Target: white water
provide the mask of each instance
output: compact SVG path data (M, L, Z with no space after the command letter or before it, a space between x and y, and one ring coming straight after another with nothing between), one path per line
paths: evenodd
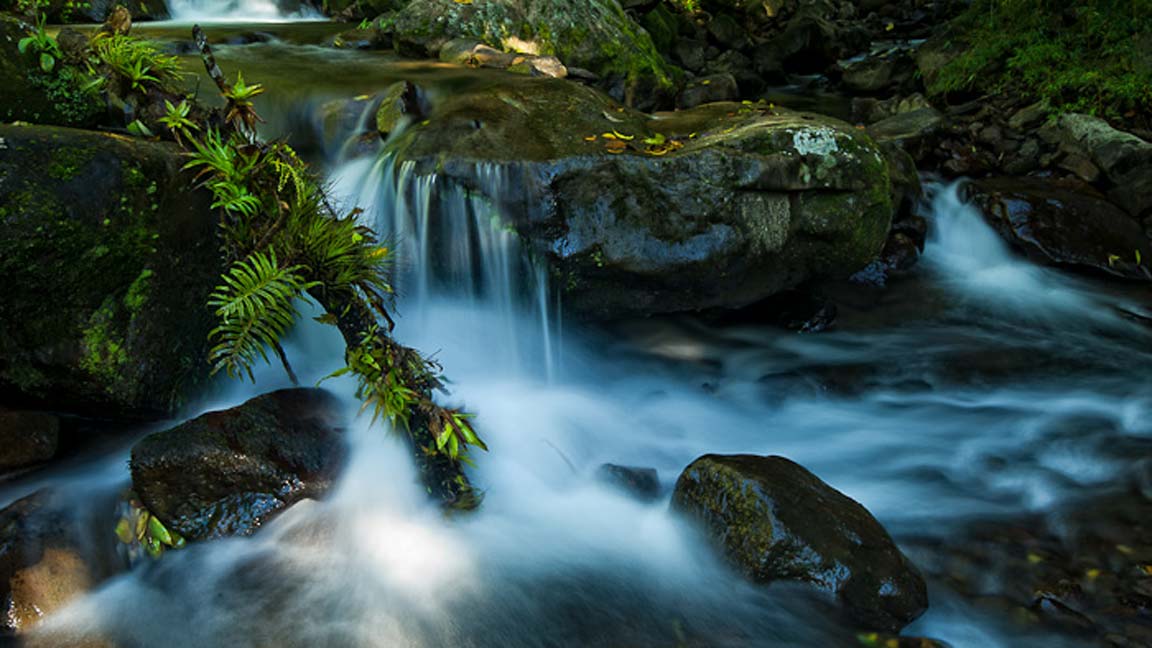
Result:
M258 23L285 22L303 20L325 20L324 16L304 3L298 10L284 11L276 0L167 0L172 22L185 23L197 22L206 24L217 23Z
M809 337L754 327L714 329L690 320L632 323L606 331L568 331L561 345L540 279L522 259L514 237L492 223L486 202L382 161L350 161L334 173L335 186L366 209L365 215L397 236L402 257L399 335L408 343L438 356L454 383L451 400L473 410L492 452L479 456L474 481L487 492L483 508L475 515L446 521L421 496L402 448L360 423L352 434L353 459L336 495L324 503L295 507L259 536L192 547L118 579L48 622L46 631L110 636L136 646L399 646L672 645L689 638L707 645L852 645L852 635L816 613L806 598L787 586L754 589L726 572L667 509L667 501L640 504L594 480L601 462L656 467L667 492L682 467L706 451L789 455L867 506L898 536L909 531L942 535L967 516L1043 509L1074 493L1114 479L1122 458L1108 452L1126 439L1152 436L1152 408L1146 376L1148 340L1077 283L1014 258L949 187L936 190L931 206L934 233L926 264L931 306L897 320ZM907 633L932 635L958 647L1060 642L1006 633L1000 621L934 589L932 610ZM305 383L340 364L341 342L329 328L306 323L289 349ZM283 380L270 369L254 390L240 389L212 406L236 403ZM1050 371L1076 359L1076 371ZM329 387L349 396L347 384Z

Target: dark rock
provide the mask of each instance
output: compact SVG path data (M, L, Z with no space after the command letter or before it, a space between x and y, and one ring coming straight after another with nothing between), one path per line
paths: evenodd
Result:
M101 582L125 569L126 565L117 552L116 540L112 530L115 525L115 501L110 496L76 505L61 493L42 490L18 501L0 512L0 632L23 632L36 625L42 618L89 591Z
M59 444L60 424L58 417L47 413L9 410L0 407L0 473L49 460L55 455Z
M691 39L679 39L674 46L675 59L687 70L698 73L703 71L704 67L707 62L706 53L707 46L704 42Z
M1038 102L1017 110L1009 119L1008 124L1012 129L1019 131L1032 129L1041 125L1047 119L1048 111L1042 102Z
M1134 135L1115 129L1102 119L1088 115L1069 113L1059 117L1058 130L1063 146L1071 152L1082 153L1096 164L1111 181L1115 182L1130 172L1139 169L1152 170L1152 143L1147 142Z
M1072 187L1051 180L1035 178L996 178L975 182L968 187L969 194L982 211L987 221L1010 243L1042 261L1091 269L1130 279L1149 279L1148 264L1152 254L1152 246L1138 222L1097 194L1085 189ZM1135 260L1138 251L1142 263Z
M739 97L739 90L736 79L730 74L724 73L709 76L695 80L686 85L679 98L678 104L680 109L690 109L708 103L720 101L733 101Z
M643 501L654 501L659 497L661 488L657 471L651 468L624 466L608 463L600 465L596 475L600 480L617 488Z
M852 115L854 120L867 124L871 124L896 115L930 107L928 100L922 94L917 93L907 96L898 96L883 100L870 97L857 97L852 100Z
M877 94L886 90L893 84L897 69L897 61L891 58L879 57L870 57L850 65L843 70L841 80L845 87L852 92L867 94Z
M894 232L888 239L880 256L890 274L905 272L911 269L919 259L921 248L914 239L904 233Z
M891 143L899 145L917 162L926 158L932 151L944 124L944 115L934 108L928 107L900 113L866 127L869 134L882 144Z
M868 628L895 632L921 615L928 606L926 586L914 565L902 554L883 527L861 505L831 487L800 466L784 458L747 455L705 455L686 467L676 485L671 504L679 511L699 521L728 559L753 581L764 583L780 580L799 580L836 597L854 619Z
M0 391L27 402L52 403L55 409L118 418L161 417L173 412L208 381L208 334L215 319L205 304L223 269L209 192L192 190L192 178L180 171L185 161L176 146L91 132L49 127L0 126L0 277L4 278L5 296L0 301Z
M729 50L724 52L719 56L711 59L704 65L704 71L711 75L728 75L734 78L738 86L741 96L757 96L765 86L764 81L753 69L753 62L739 51Z
M749 35L736 17L728 13L718 13L707 23L707 31L715 41L726 49L744 49L749 43Z
M846 277L868 263L882 248L892 217L892 189L886 160L865 133L839 121L810 114L773 109L766 104L709 104L696 109L658 115L656 120L622 107L590 89L564 81L538 79L472 91L429 88L429 119L402 132L394 142L398 160L413 162L414 178L436 172L449 188L453 182L496 201L499 213L550 267L554 284L562 291L566 310L585 317L606 318L635 314L743 306L815 277ZM657 133L678 146L654 156L643 142ZM599 136L613 129L632 138L627 144ZM510 179L497 189L487 179L497 172ZM569 115L564 129L555 128L555 115Z
M339 399L319 389L286 389L257 397L233 409L208 413L169 430L150 435L134 446L130 464L134 489L147 509L171 529L191 540L204 540L228 536L252 534L275 515L300 500L321 498L329 489L344 461L343 412Z
M1059 168L1069 172L1085 182L1090 183L1094 183L1100 178L1101 172L1099 168L1090 160L1085 156L1077 154L1071 154L1064 157L1059 163Z

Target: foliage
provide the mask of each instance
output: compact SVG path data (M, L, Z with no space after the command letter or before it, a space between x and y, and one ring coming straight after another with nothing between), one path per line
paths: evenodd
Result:
M967 11L952 24L957 36L967 44L965 51L946 65L929 89L932 93L1011 91L1021 92L1044 102L1054 112L1085 112L1113 117L1133 112L1152 112L1152 0L1085 0L1071 4L1052 0L975 0Z
M186 540L178 533L169 529L140 503L133 493L129 493L129 501L115 528L116 537L128 547L131 554L141 549L152 558L158 558L168 549L178 549L185 546Z
M237 73L237 80L235 84L225 88L223 95L227 102L227 109L226 120L231 123L242 124L250 132L254 131L256 123L259 119L254 107L253 99L264 92L262 84L245 84L242 73Z
M231 378L246 374L253 381L252 367L258 359L268 362L266 349L274 348L291 327L298 315L294 305L295 300L302 298L306 290L320 283L307 281L302 277L303 266L285 266L280 263L272 250L268 252L258 251L236 262L222 278L224 282L210 296L208 304L220 319L220 324L210 334L216 344L209 353L214 372L224 370Z
M183 138L189 138L193 131L199 131L199 126L189 116L191 107L187 100L182 100L174 106L170 100L165 100L166 115L159 120L172 134L177 143L181 143Z
M100 65L106 66L115 74L127 80L133 89L144 90L148 84L157 85L176 80L184 76L179 61L175 56L164 55L147 42L127 35L99 32L92 37L90 45L95 59L90 65L94 74Z
M51 72L54 68L58 59L62 58L62 54L56 42L45 30L45 17L41 15L32 34L18 41L18 51L22 54L30 52L39 56L39 65L45 73Z

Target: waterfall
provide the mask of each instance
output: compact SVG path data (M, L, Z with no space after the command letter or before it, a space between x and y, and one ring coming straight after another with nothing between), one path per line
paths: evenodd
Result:
M288 2L273 0L169 0L168 8L173 21L210 23L215 22L279 22L299 20L313 20L324 19L323 15L306 3L299 3L293 9Z
M336 194L352 197L349 203L362 210L361 218L393 246L397 265L394 286L403 305L404 328L428 329L432 318L446 316L443 306L450 306L459 326L483 332L477 341L497 350L501 362L522 371L540 370L548 378L556 373L560 304L550 291L547 268L534 261L516 231L496 207L508 184L505 172L500 165L479 163L474 175L482 191L471 191L439 176L418 174L413 162L400 162L385 152L374 159L360 159L342 164L332 174Z

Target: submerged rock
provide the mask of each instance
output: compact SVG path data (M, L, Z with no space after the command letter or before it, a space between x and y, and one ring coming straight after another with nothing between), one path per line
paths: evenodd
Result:
M812 278L848 276L867 264L882 248L893 214L892 189L887 161L868 135L837 120L758 104L713 103L693 110L651 116L627 109L593 89L558 80L502 80L476 88L427 89L428 115L391 140L397 161L408 168L407 178L436 175L488 198L535 255L547 262L567 312L598 318L747 305Z
M0 303L0 392L15 393L20 399L52 403L54 409L110 417L159 417L174 411L207 379L208 334L214 323L213 314L204 305L222 270L209 194L191 189L192 179L180 171L183 161L177 147L107 134L62 128L0 125L0 273L5 291Z
M1045 262L1090 269L1130 279L1152 279L1152 245L1139 223L1090 189L1080 188L1048 179L1028 178L993 178L972 183L967 190L970 197L981 209L986 220L1009 242L1035 258Z
M125 567L116 550L116 540L111 531L114 525L114 503L111 499L84 504L83 510L69 508L69 501L59 493L40 491L18 501L0 512L0 632L24 632L36 625L42 618L87 592Z
M658 474L655 469L606 463L601 465L597 471L597 476L599 480L643 501L652 501L658 499L660 492L660 486Z
M148 511L189 540L203 540L235 535L250 535L278 513L300 500L321 497L328 491L345 458L342 410L338 398L325 391L317 389L286 389L256 397L233 409L208 413L169 430L150 435L133 447L130 465L135 490Z
M902 554L886 531L863 506L836 490L799 465L779 456L705 455L688 466L678 479L672 499L673 507L702 523L707 535L748 578L763 583L781 580L802 581L835 596L857 622L878 630L897 631L921 615L928 606L926 586L915 566Z

